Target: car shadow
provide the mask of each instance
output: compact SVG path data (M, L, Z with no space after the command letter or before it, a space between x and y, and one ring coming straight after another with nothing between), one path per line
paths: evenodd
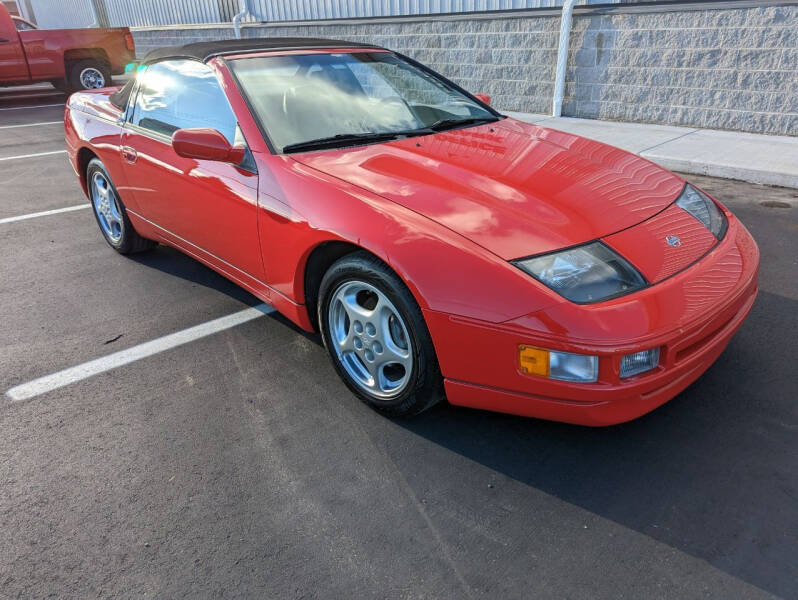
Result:
M172 276L181 278L192 283L212 289L231 297L248 306L255 306L263 302L258 298L236 284L195 259L173 248L164 245L160 245L151 251L130 255L130 259L140 264ZM321 345L321 338L317 335L305 331L279 313L274 312L266 315L270 318L284 324L298 334Z
M762 589L787 597L794 595L798 572L798 410L798 379L794 363L795 333L798 329L798 302L778 295L761 293L748 320L713 367L688 389L658 410L630 423L596 429L447 406L438 407L416 419L395 421L402 427L500 473L679 549ZM772 322L772 315L784 316L784 321Z
M703 560L724 571L772 593L789 597L798 578L798 563L795 559L798 542L798 402L798 370L794 365L794 332L798 330L798 301L761 291L751 314L722 356L698 381L666 405L630 423L595 429L456 407L443 404L415 418L393 420L402 428L518 481L597 514ZM219 291L253 307L260 300L199 262L171 248L161 246L154 251L132 256L135 262ZM268 316L321 346L320 336L304 331L276 312Z
M250 306L254 306L262 302L259 299L242 288L191 257L177 250L167 246L159 245L153 250L141 253L129 255L130 259L140 264L167 274L220 292Z

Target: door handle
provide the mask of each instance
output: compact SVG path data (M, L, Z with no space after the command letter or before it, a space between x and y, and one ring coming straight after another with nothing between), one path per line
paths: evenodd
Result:
M122 146L120 149L122 155L126 162L131 164L135 163L137 158L137 154L136 150L131 147L127 146Z
M10 41L8 38L0 38L0 43L6 43Z

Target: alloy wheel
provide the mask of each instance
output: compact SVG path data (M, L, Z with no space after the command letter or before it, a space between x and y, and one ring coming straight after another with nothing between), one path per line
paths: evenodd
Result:
M362 281L349 281L341 284L332 295L328 313L328 323L331 341L340 363L354 382L368 394L379 399L390 399L402 393L409 383L413 369L414 353L408 329L400 313L384 293L372 285Z
M108 180L102 172L96 172L92 175L91 184L91 190L92 204L102 230L108 239L114 244L118 244L122 237L124 228L122 214L115 194Z
M87 67L81 71L79 78L81 84L84 89L95 89L105 87L106 84L104 75L100 70L94 67Z

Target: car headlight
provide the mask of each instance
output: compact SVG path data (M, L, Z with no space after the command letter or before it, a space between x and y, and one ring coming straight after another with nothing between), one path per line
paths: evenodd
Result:
M676 202L677 206L683 209L700 222L718 239L722 239L725 233L727 225L726 217L713 200L696 188L689 184L687 184Z
M593 242L585 245L545 255L512 261L517 266L559 294L576 303L593 303L629 293L646 286L647 282L639 272L627 261L601 242Z

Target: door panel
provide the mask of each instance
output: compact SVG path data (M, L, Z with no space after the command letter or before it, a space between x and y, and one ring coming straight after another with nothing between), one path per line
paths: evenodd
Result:
M197 127L218 129L233 145L246 145L233 113L212 69L201 62L188 60L169 60L150 65L137 76L138 85L131 117L123 132L119 158L125 169L129 192L133 195L141 216L162 228L259 280L263 281L263 267L257 227L257 193L258 177L254 170L227 163L178 157L171 144L171 134L178 129Z
M12 20L4 9L0 15L0 81L24 81L29 79L28 68L20 39Z
M142 216L161 227L257 278L263 280L263 269L257 229L257 175L230 164L184 158L177 155L168 141L156 139L135 130L128 129L123 133L122 146L135 149L135 162L124 159L129 189L133 194Z

